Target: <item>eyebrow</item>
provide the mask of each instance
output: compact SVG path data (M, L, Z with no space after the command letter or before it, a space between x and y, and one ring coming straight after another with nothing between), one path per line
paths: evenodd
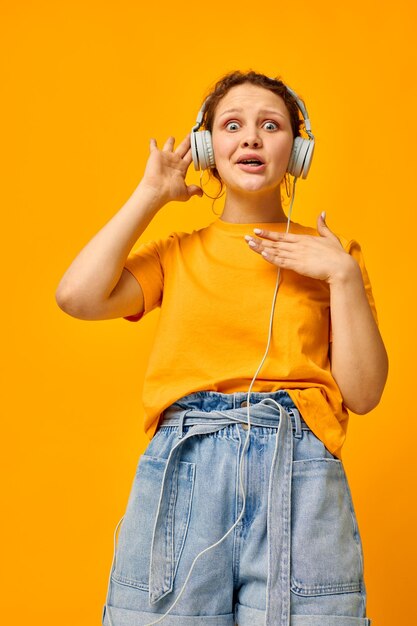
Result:
M263 109L258 112L262 115L267 114L271 114L276 115L285 119L287 119L285 115L276 110L270 109ZM219 114L219 117L223 117L222 116L230 113L234 113L236 112L240 113L245 109L239 108L232 108L234 109L229 109Z

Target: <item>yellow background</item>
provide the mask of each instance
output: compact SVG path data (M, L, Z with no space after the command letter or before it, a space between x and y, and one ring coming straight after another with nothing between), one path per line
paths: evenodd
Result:
M381 404L366 416L351 415L344 458L364 545L369 617L375 626L389 626L414 619L414 598L416 505L414 444L416 440L415 373L415 287L416 67L415 10L412 0L381 1L351 0L345 7L335 2L304 0L292 3L213 0L209 3L116 1L2 1L0 5L2 260L2 514L1 619L4 624L99 626L113 550L113 530L124 511L138 457L148 443L142 436L141 388L158 312L153 312L138 325L120 320L94 322L80 321L61 312L54 299L59 280L77 253L126 201L139 182L147 159L149 137L156 136L160 146L171 133L179 140L191 129L203 97L218 77L232 69L253 69L283 78L306 102L317 144L309 179L299 181L292 219L315 226L317 214L326 209L329 228L361 242L374 291L383 336L390 356L390 377ZM211 201L194 198L188 203L167 205L143 234L144 240L176 230L189 230L212 222ZM198 182L198 174L190 170L187 181Z

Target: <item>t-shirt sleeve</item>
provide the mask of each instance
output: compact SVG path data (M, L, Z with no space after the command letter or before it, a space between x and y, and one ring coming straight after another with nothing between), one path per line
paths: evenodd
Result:
M161 304L163 291L164 279L164 272L161 257L161 242L157 241L153 241L140 245L136 250L129 253L124 266L138 281L142 289L144 297L144 309L143 313L129 316L124 316L123 319L133 322L137 322L145 315Z
M362 275L364 285L369 304L376 324L378 325L378 317L369 276L365 264L364 258L361 247L358 242L352 239L348 243L345 247L345 250L358 262ZM329 341L333 340L332 326L330 320L330 328Z

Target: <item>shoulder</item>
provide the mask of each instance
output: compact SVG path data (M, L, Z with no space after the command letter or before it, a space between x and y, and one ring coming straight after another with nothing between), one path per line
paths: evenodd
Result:
M201 239L204 235L206 228L202 228L197 230L192 230L191 232L179 231L174 231L170 233L165 239L161 240L166 246L180 246L185 243L191 242L191 243Z
M195 247L203 236L205 228L194 230L190 232L182 231L173 231L166 235L157 239L152 240L142 245L151 247L161 258L169 256L174 256L185 249Z
M355 255L355 253L361 253L361 246L357 240L351 237L345 235L338 232L333 232L338 238L343 247L347 253Z

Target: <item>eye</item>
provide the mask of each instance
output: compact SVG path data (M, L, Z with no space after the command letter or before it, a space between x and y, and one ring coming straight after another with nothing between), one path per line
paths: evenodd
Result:
M239 123L235 121L230 121L226 124L225 128L228 130L233 132L234 131L238 130L239 126Z
M278 125L275 122L271 121L267 121L266 123L265 121L264 127L268 130L276 130L278 129Z

